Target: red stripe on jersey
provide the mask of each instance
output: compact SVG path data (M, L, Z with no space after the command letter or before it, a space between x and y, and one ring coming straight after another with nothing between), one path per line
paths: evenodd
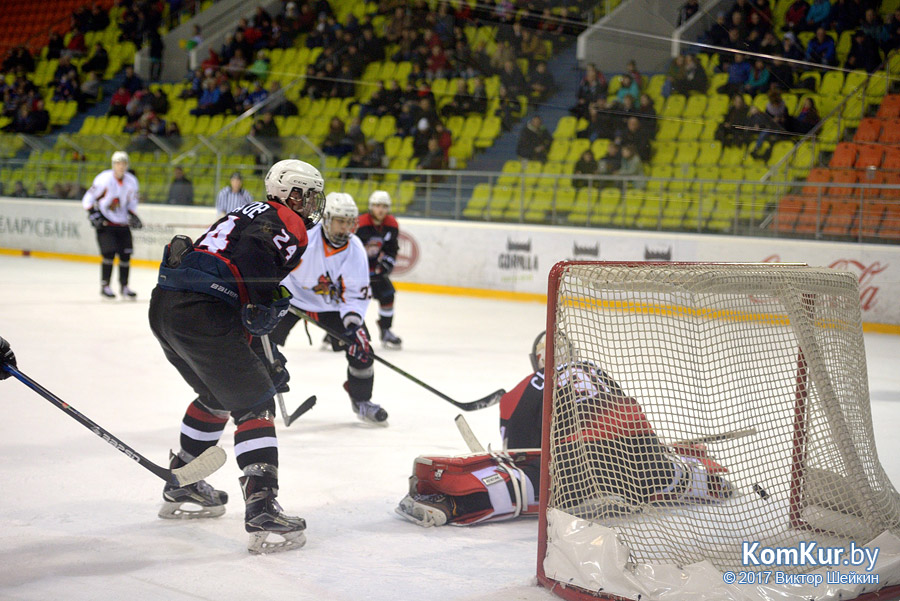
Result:
M234 265L226 258L217 253L198 248L194 248L194 252L201 252L212 256L224 262L231 272L237 284L241 304L245 304L249 302L249 295L246 286L240 273L236 266Z
M255 429L264 428L273 428L273 423L272 419L255 418L242 423L237 427L236 432L237 433L247 432Z
M195 403L192 403L188 408L186 414L190 417L206 423L217 424L221 424L228 421L228 417L218 417L206 411Z
M516 387L503 395L500 401L500 418L504 420L509 420L513 414L520 401L534 378L534 374L530 374L523 379Z

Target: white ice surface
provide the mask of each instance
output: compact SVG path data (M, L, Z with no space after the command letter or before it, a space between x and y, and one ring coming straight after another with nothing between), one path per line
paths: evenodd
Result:
M482 600L545 601L555 598L535 584L537 520L530 519L465 528L423 529L397 518L392 511L405 492L413 460L419 454L455 454L466 450L453 422L458 409L383 366L377 364L374 398L390 412L390 428L367 427L355 419L341 386L345 365L342 355L318 351L322 334L311 329L312 347L298 325L285 348L292 380L286 400L291 410L313 393L319 404L288 429L279 421L281 503L287 511L308 520L308 544L299 551L260 557L247 554L231 424L221 440L230 461L208 480L230 494L229 511L221 519L198 521L164 521L157 518L162 483L13 378L0 383L0 544L0 600L188 600L471 601ZM193 394L165 359L147 324L148 298L156 277L153 269L132 269L132 287L140 294L137 303L100 301L97 265L0 255L0 335L12 342L21 370L150 459L164 465L169 448L177 445L179 422ZM404 339L404 351L379 351L390 361L458 401L468 401L516 384L529 370L527 352L546 319L542 305L399 292L394 330ZM900 336L866 335L873 414L880 458L893 482L900 483L900 369ZM483 443L499 444L498 411L496 407L465 415ZM375 305L367 318L374 327Z

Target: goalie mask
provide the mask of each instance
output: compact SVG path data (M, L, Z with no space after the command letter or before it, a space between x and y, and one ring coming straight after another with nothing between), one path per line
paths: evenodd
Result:
M325 204L324 189L324 181L319 171L309 164L303 161L292 159L278 161L270 169L265 178L266 199L284 204L303 218L307 228L315 224L321 219Z
M352 196L346 193L331 192L326 196L323 225L323 234L330 245L336 248L342 247L348 242L350 235L357 231L358 209Z
M542 331L535 340L533 344L531 354L530 352L529 356L534 372L544 368L545 364L545 346L546 332Z

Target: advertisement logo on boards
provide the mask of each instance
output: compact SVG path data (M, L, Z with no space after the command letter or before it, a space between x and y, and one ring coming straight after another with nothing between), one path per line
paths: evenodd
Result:
M398 238L398 253L396 259L395 266L392 272L395 276L406 273L412 270L415 266L419 257L419 247L414 237L404 231L400 231Z
M880 289L878 276L890 266L877 261L866 263L855 259L843 258L834 261L826 267L856 274L858 281L860 296L860 306L862 311L868 311L874 308L878 302L877 296ZM763 263L771 263L782 262L780 256L776 254L763 259Z
M572 260L599 259L600 255L600 246L598 241L592 245L579 246L578 242L573 242Z
M649 247L645 246L644 255L644 261L672 261L672 248L671 246L664 249L652 249Z
M519 242L508 238L506 246L506 252L500 253L498 257L498 266L501 270L533 272L538 270L538 256L532 253L532 243L531 238L524 242Z

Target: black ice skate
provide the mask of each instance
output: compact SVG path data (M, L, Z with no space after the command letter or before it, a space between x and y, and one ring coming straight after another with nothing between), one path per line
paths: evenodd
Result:
M368 401L358 401L351 399L352 408L354 412L360 420L369 423L382 426L387 426L388 413L379 405Z
M224 514L228 496L226 492L215 489L205 481L201 480L195 483L181 487L168 484L164 487L163 496L164 503L158 514L160 518L169 519L182 519L211 518L218 517ZM170 458L170 470L186 465L187 462L178 455L173 454Z
M137 294L133 291L126 285L121 286L121 295L123 299L128 300L136 300Z
M381 332L381 340L384 348L389 349L397 350L401 349L402 344L402 340L389 329L383 329Z
M401 501L395 510L398 515L422 527L441 526L446 524L461 514L459 506L453 498L445 495L434 494L428 495L417 494L411 495L407 494Z
M254 554L264 554L284 551L302 547L306 541L305 533L306 525L304 518L285 515L275 499L277 494L276 478L268 475L247 475L239 478L246 504L245 519L245 529L250 535L248 551ZM262 467L257 464L244 469L248 472L264 474L273 470L270 466ZM275 534L283 540L268 540L269 534Z
M114 299L115 295L113 291L109 285L102 285L100 293L103 298L108 299Z

